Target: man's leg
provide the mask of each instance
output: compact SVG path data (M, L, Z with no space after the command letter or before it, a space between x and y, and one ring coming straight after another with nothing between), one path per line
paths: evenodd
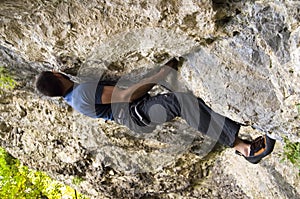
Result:
M237 152L245 157L250 162L256 164L263 158L268 155L274 150L275 140L266 135L258 137L252 142L242 140L237 136L241 126L242 125L230 119L215 112L205 104L203 100L187 93L168 93L151 97L144 101L138 109L152 124L160 124L172 120L174 117L179 116L186 120L188 124L203 133L216 140L220 143L227 146L235 148Z
M203 101L203 100L192 95L187 93L168 93L166 94L158 95L150 98L143 103L139 108L143 115L153 124L160 124L169 121L178 116L182 117L192 127L207 135L212 138L217 140L222 144L227 146L234 147L235 139L236 141L237 134L240 128L240 124L211 110Z

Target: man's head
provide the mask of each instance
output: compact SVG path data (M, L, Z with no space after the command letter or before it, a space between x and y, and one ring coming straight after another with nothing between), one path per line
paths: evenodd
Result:
M48 71L43 71L38 77L36 81L36 87L38 91L47 96L53 97L58 96L63 96L65 91L66 91L65 83L65 80L70 81L69 79L70 78L65 75L61 73Z

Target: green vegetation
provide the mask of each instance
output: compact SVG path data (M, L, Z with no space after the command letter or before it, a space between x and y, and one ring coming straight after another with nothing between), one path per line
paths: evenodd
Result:
M5 199L22 199L41 198L58 199L62 198L71 199L75 198L82 199L88 199L81 194L77 194L75 190L68 186L62 184L53 180L43 172L34 171L25 166L20 163L20 161L14 158L4 150L5 149L0 148L0 198Z
M13 78L11 74L9 73L7 69L2 66L0 66L0 89L3 90L10 90L14 89L17 84L17 83Z
M289 161L299 169L299 176L300 174L300 142L291 142L289 139L285 138L284 139L285 143L283 155L283 160L287 160Z
M82 178L77 176L73 178L72 183L75 185L79 185L85 180Z

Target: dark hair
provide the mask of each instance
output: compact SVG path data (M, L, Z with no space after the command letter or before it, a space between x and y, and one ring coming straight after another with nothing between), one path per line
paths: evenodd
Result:
M64 88L62 83L54 73L50 71L43 71L37 78L36 83L36 87L38 91L47 96L53 97L56 96L63 96ZM64 77L66 76L62 74Z

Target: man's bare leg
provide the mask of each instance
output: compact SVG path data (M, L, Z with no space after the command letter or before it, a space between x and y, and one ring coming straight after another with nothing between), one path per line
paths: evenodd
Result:
M236 136L236 140L235 140L233 148L241 153L246 157L248 157L250 154L250 144L245 143L244 141L237 137Z

